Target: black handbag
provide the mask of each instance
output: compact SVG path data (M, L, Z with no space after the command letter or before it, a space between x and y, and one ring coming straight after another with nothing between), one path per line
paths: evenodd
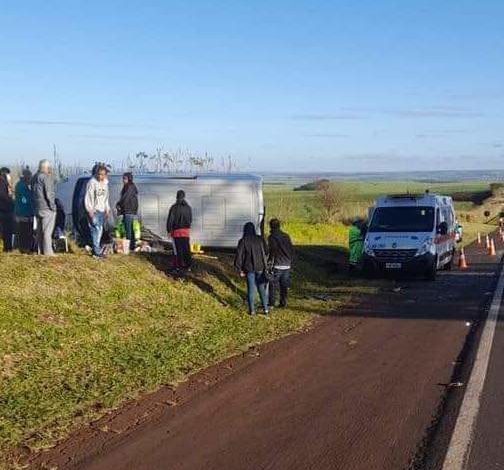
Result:
M261 240L261 249L263 261L265 268L263 273L264 277L267 282L271 282L274 278L274 276L273 263L268 263L268 262L264 248L264 244Z

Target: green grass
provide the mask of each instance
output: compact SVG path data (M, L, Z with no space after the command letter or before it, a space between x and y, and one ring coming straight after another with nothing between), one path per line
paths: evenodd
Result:
M295 245L321 245L347 247L348 245L348 228L342 224L311 224L300 222L287 222L283 227L284 230L289 233Z
M466 246L476 240L478 232L483 236L492 232L496 229L496 225L491 225L480 223L467 222L463 222L463 226L464 230L463 239L461 246Z

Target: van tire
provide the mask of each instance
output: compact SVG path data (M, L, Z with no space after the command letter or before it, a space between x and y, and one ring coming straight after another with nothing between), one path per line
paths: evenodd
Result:
M432 264L429 268L425 274L425 276L426 280L433 281L436 279L437 273L437 258L435 258Z
M443 268L446 271L451 271L453 267L453 264L455 256L455 249L453 249L451 254L449 262L444 265Z

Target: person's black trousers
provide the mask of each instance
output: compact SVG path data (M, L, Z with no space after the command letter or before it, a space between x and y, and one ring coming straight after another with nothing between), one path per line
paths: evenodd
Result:
M174 239L176 255L176 268L190 268L192 263L192 259L190 247L190 237L175 237Z
M276 267L273 271L273 278L270 282L269 287L269 306L277 306L276 301L277 293L279 292L280 299L279 302L280 307L286 307L288 299L288 290L290 286L290 269L276 269Z
M19 249L22 253L30 253L34 251L35 242L34 241L33 218L29 218L27 217L17 221L17 233L16 244Z
M3 246L3 251L8 252L12 251L12 237L14 230L14 217L13 213L7 212L0 212L0 230L2 234Z

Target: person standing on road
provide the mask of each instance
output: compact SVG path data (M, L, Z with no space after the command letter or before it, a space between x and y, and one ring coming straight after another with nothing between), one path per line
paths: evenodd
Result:
M133 181L133 174L129 172L123 174L123 187L121 191L120 199L116 205L116 207L118 214L123 216L123 221L127 239L130 240L130 249L132 252L135 248L135 240L133 226L135 219L136 221L138 210L138 191L136 186Z
M39 162L39 169L32 181L32 192L34 212L37 220L37 241L39 253L43 255L50 256L54 255L52 244L52 236L54 229L56 217L56 209L54 183L49 160L44 159Z
M108 180L107 176L108 172L107 167L100 163L94 170L94 176L88 181L84 200L84 203L88 218L88 222L92 240L92 253L93 257L100 259L104 258L101 247L101 241L105 224L108 219L110 214L109 195Z
M33 201L31 185L32 175L31 171L27 168L25 168L22 173L22 177L15 186L15 211L17 227L17 244L21 253L31 253L34 248L34 231L33 233L34 218Z
M269 258L270 262L273 267L273 278L270 282L269 287L269 304L272 308L276 306L276 299L277 293L279 290L279 307L283 308L287 307L288 295L288 291L290 284L290 275L294 254L294 249L289 235L281 230L281 224L279 220L275 218L270 221L270 235L268 239L269 253Z
M190 231L192 223L192 210L185 198L185 191L179 190L176 195L176 202L171 206L167 221L167 232L172 237L174 244L176 269L185 270L190 270L192 262L190 246Z
M255 225L251 222L244 224L243 235L238 244L234 262L234 266L240 273L240 277L246 277L247 285L247 296L248 310L250 315L255 315L255 291L258 291L263 310L264 315L269 315L269 310L267 292L267 281L265 273L266 269L267 247L263 238L256 234Z
M10 171L8 168L4 167L0 169L0 229L2 233L3 247L3 252L8 252L12 251L12 237L14 230L14 202L12 196L12 191Z

